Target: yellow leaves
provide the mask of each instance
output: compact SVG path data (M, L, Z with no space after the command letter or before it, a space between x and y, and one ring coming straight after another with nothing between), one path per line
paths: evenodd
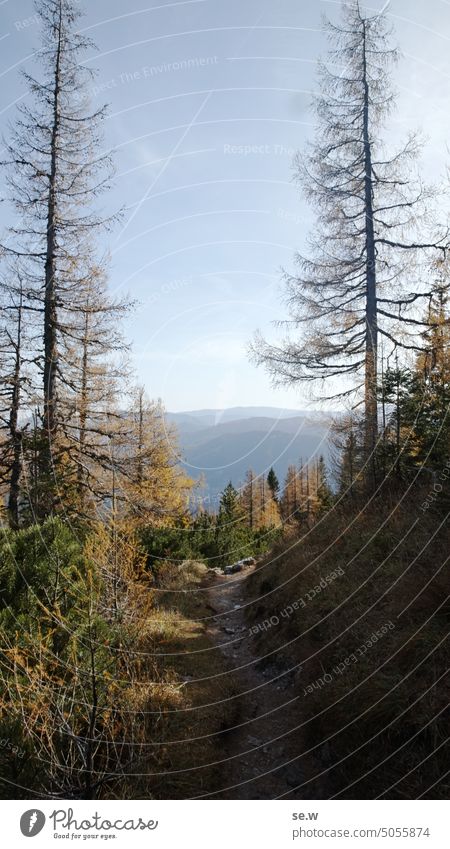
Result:
M135 404L129 415L128 440L128 454L130 458L126 464L126 474L121 475L118 481L121 496L116 500L123 506L118 508L136 526L148 525L167 526L186 512L190 490L195 483L185 475L178 463L179 453L174 429L166 423L162 405L147 401L142 390L137 393Z

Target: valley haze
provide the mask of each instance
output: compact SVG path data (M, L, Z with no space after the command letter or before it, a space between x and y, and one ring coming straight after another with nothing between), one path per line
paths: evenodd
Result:
M328 459L329 455L328 435L333 413L269 407L234 407L221 410L207 409L166 413L166 420L177 427L181 461L185 470L191 478L204 481L199 494L206 500L218 505L220 494L230 480L237 489L244 483L246 473L250 468L258 476L266 475L272 466L282 484L289 466L304 463L321 455Z

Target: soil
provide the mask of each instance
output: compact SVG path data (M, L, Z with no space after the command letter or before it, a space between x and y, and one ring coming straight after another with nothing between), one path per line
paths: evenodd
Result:
M266 662L255 655L254 642L245 614L245 583L256 567L250 566L239 573L228 576L216 576L208 590L209 606L213 613L207 629L207 637L225 657L238 688L236 719L233 727L222 734L221 790L210 794L210 798L244 799L311 798L308 784L296 792L295 788L304 783L310 768L304 757L298 758L305 749L303 735L295 728L300 724L299 703L290 690L290 673L278 666L273 656Z

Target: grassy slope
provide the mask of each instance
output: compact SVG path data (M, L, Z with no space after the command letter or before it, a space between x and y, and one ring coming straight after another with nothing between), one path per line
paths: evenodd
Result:
M385 793L385 798L448 797L448 779L439 780L449 766L445 743L448 732L448 713L442 712L449 703L448 655L449 595L450 576L445 564L449 539L445 522L443 504L434 512L421 513L420 506L427 493L416 492L397 507L398 496L385 494L353 521L350 507L332 512L302 540L285 541L260 567L248 585L248 621L259 656L270 654L264 662L294 669L289 673L290 693L298 698L298 721L305 724L306 738L313 752L316 773L321 777L299 790L315 797L373 798ZM370 636L390 621L394 625L375 640ZM338 569L345 573L330 581L325 579ZM271 627L257 626L275 616Z
M161 702L161 692L154 692L154 706L166 712L154 726L154 739L158 741L153 766L150 758L145 770L166 773L150 777L143 792L155 798L192 798L222 785L221 769L213 764L223 758L222 734L235 723L237 707L232 697L235 692L233 675L227 674L229 667L227 662L210 642L206 632L206 623L211 614L206 592L199 587L207 570L201 566L198 575L193 571L180 575L175 568L173 575L167 577L165 586L157 595L157 607L155 611L155 660L164 677L174 680L171 693L165 704ZM139 787L134 786L133 796L139 796Z

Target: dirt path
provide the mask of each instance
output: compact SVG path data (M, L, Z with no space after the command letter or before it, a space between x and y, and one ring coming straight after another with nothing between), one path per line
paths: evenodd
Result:
M210 605L215 614L208 628L208 636L228 660L239 688L237 726L223 735L224 758L232 758L221 766L223 794L215 794L214 798L253 799L273 799L285 794L292 794L289 798L300 798L292 788L304 781L303 760L284 766L300 753L298 734L286 734L300 722L297 701L287 704L292 698L289 678L273 661L265 667L254 653L253 640L245 620L245 612L241 606L244 601L245 583L256 567L249 567L237 574L215 578L209 592Z

